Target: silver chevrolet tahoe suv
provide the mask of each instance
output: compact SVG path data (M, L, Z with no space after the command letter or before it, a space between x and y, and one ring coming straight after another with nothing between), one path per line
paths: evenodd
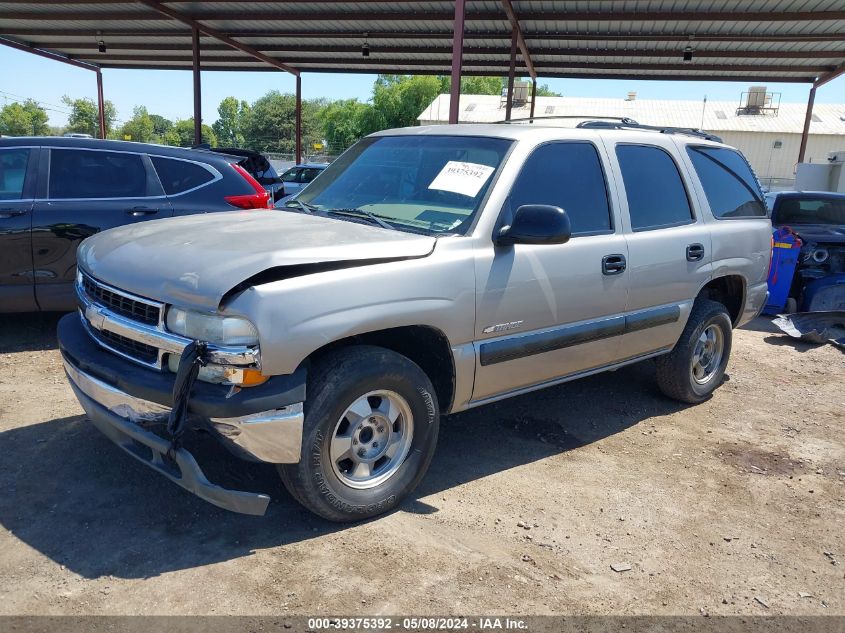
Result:
M731 347L732 329L755 317L766 301L771 230L757 179L740 153L698 132L587 122L574 129L535 124L418 127L382 132L365 138L341 156L281 211L247 211L160 220L121 227L87 238L79 249L77 283L80 311L62 318L57 331L69 381L91 421L115 443L182 487L225 509L263 515L270 500L266 494L227 489L210 481L184 443L184 430L205 429L239 457L277 464L282 481L295 499L327 520L348 521L373 516L396 507L423 478L435 450L440 416L653 357L659 386L666 395L686 403L701 403L722 383Z

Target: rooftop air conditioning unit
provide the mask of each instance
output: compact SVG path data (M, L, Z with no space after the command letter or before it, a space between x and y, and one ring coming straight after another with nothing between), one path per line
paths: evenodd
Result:
M517 81L514 83L513 98L514 105L525 104L529 99L529 83L525 81Z
M748 89L746 106L749 110L766 108L767 104L767 86L752 86Z

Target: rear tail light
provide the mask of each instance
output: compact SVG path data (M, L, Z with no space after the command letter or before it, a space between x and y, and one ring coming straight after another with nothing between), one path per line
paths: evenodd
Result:
M242 209L269 209L273 207L270 201L270 194L241 166L237 164L232 164L233 169L246 180L249 185L255 190L255 193L250 194L226 196L225 199L229 204Z

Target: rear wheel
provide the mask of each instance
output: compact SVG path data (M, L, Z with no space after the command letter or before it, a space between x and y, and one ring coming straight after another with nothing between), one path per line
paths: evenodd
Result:
M732 324L726 308L723 304L712 300L698 299L694 305L685 328L672 352L658 358L656 362L658 384L663 393L672 398L689 403L699 403L707 399L722 382L729 358L732 340Z
M299 463L279 465L279 472L286 487L299 502L314 513L332 521L354 521L374 516L389 511L414 489L426 472L435 448L439 424L437 400L428 376L408 358L386 349L369 346L354 346L330 353L312 368L308 383L301 459Z

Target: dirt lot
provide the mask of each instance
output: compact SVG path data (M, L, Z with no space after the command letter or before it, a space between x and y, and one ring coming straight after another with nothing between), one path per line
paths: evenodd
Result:
M832 347L809 347L775 334L762 319L736 334L729 378L711 401L696 407L683 407L658 395L650 362L446 418L432 469L415 496L390 516L350 527L326 523L300 509L278 484L273 469L222 458L200 439L197 450L216 459L215 474L230 484L271 492L275 498L265 518L242 517L207 505L153 473L112 445L86 421L65 380L53 335L55 316L0 316L0 613L7 614L520 614L845 614L845 354ZM630 571L614 572L610 565L630 565Z

